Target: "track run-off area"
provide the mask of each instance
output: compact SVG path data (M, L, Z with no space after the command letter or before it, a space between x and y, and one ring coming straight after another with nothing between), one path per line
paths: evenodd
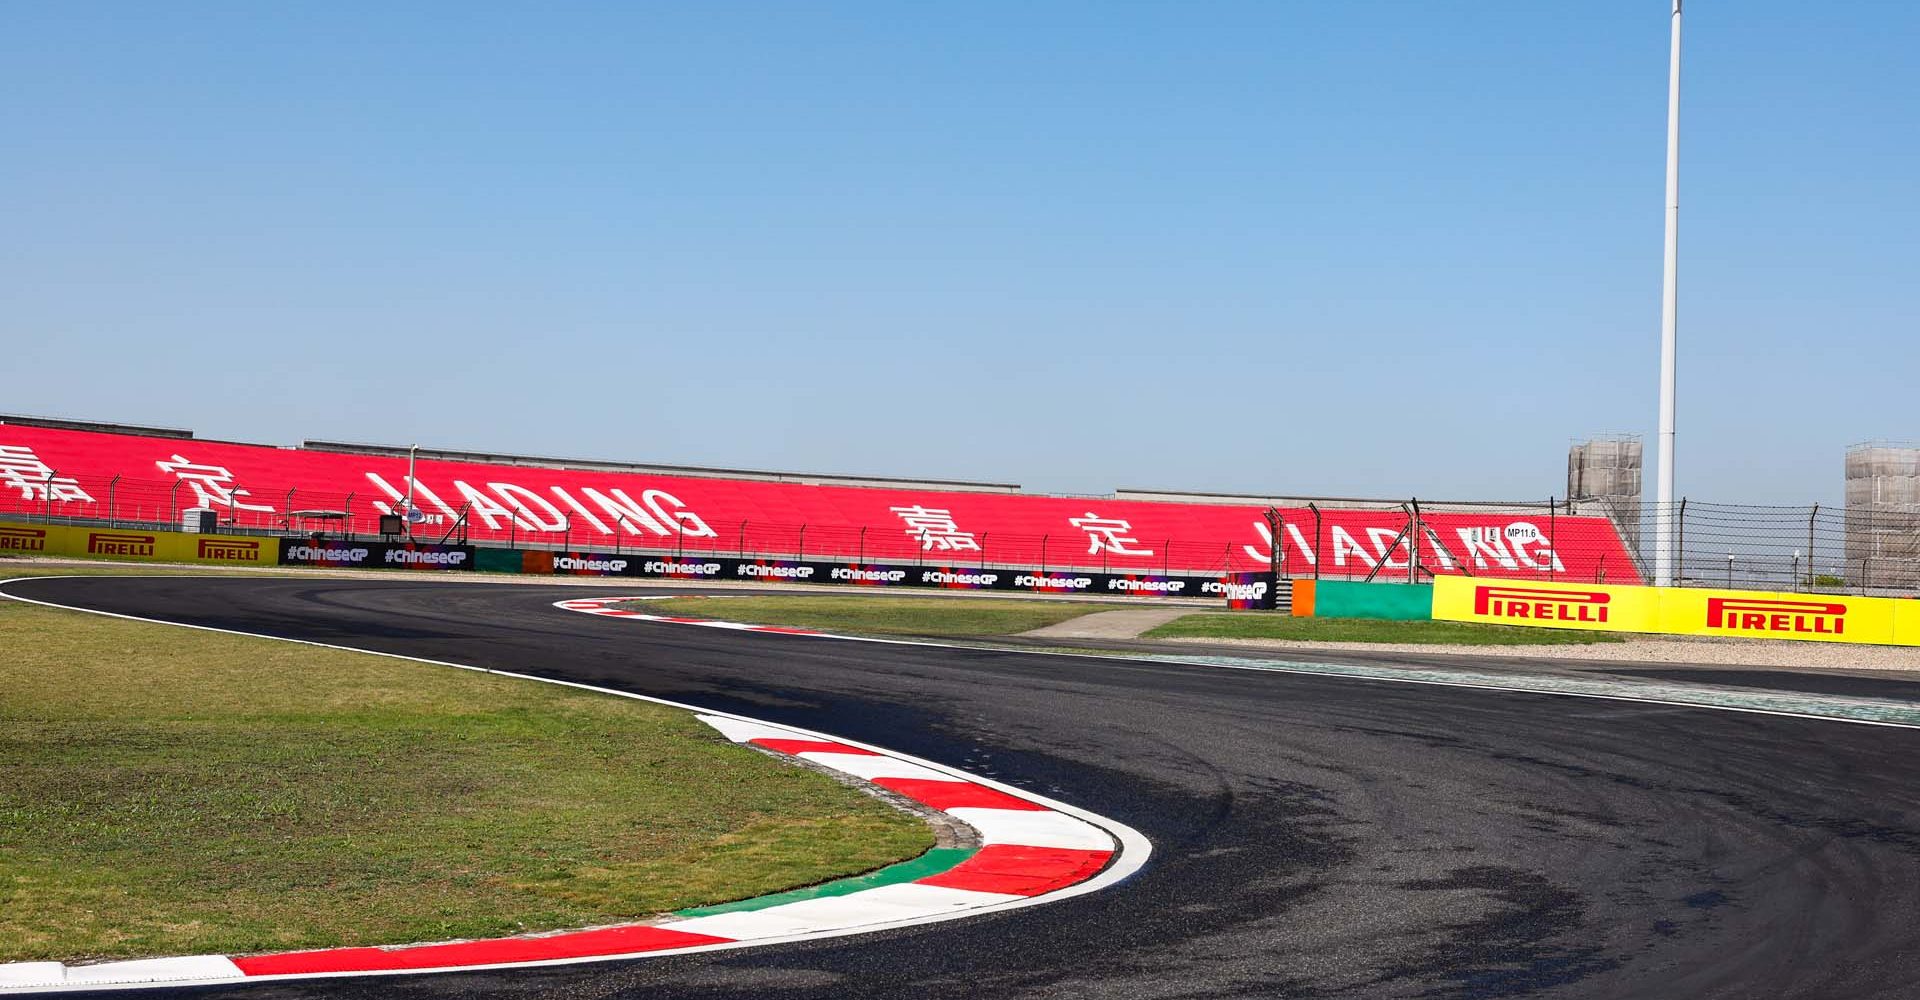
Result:
M1920 795L1914 779L1920 729L1660 703L1323 674L717 629L570 612L554 602L605 596L605 589L324 579L81 577L10 581L6 593L53 604L457 663L624 691L884 747L1119 821L1152 842L1146 866L1104 888L1051 903L842 937L608 963L192 988L169 996L959 997L1914 997L1920 973Z

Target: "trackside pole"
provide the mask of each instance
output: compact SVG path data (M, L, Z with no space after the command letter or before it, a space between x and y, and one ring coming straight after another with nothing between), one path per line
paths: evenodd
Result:
M406 509L403 513L403 523L407 538L411 542L413 535L415 475L418 444L409 447L409 460L407 478L407 484Z
M1664 263L1657 475L1655 510L1655 586L1671 586L1673 581L1673 514L1675 450L1678 231L1679 213L1678 195L1680 83L1682 20L1682 0L1672 0Z

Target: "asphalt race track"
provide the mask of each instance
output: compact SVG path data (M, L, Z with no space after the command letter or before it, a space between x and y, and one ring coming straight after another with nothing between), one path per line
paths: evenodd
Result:
M8 592L63 604L462 662L614 687L866 740L1032 789L1133 825L1155 844L1147 869L1116 888L1056 904L916 929L716 954L495 972L267 984L170 992L198 996L797 998L1584 997L1916 997L1920 985L1920 731L1637 703L1034 654L859 643L592 618L548 606L569 596L607 596L605 589L396 581L137 577L44 579L9 583Z

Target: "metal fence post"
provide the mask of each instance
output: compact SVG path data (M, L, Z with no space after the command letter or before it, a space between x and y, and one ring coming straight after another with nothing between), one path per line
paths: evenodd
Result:
M1808 588L1812 590L1817 579L1815 545L1815 525L1818 515L1820 505L1816 502L1813 506L1808 520L1807 575Z
M797 539L797 546L796 561L804 561L804 538L807 525L803 523L799 528Z
M744 520L739 524L738 545L739 550L738 555L741 559L745 557L745 547L744 536L748 521Z
M118 473L110 479L108 490L108 519L110 526L116 526L116 498L117 484L121 477Z
M1044 533L1041 540L1040 557L1040 568L1042 575L1046 572L1048 535Z
M562 513L563 523L563 547L567 550L571 551L571 543L570 539L571 527L570 515L564 512Z
M352 540L354 532L351 506L355 493L349 492L343 502L342 508L345 516L342 522L344 535L348 541Z
M867 530L867 526L862 525L859 530L859 534L857 562L864 564L864 540Z
M1548 562L1549 580L1555 579L1555 567L1558 562L1557 537L1557 497L1549 496L1549 551Z
M51 522L51 509L53 493L53 486L56 476L56 471L49 467L44 488L45 520Z
M1411 517L1408 527L1408 581L1409 585L1418 583L1418 569L1420 561L1418 551L1421 517L1417 497L1410 497L1409 501Z
M1684 496L1680 501L1677 522L1677 541L1674 566L1675 567L1674 582L1676 586L1684 586L1686 574L1685 523L1687 500Z
M1267 523L1272 541L1270 548L1270 571L1274 577L1273 586L1277 588L1280 580L1284 578L1285 562L1282 516L1276 507L1270 506L1262 515ZM1231 554L1231 543L1227 551L1230 560Z
M179 524L177 493L182 481L176 479L169 491L169 519L172 524Z
M1321 530L1322 522L1322 515L1316 504L1309 502L1308 509L1313 514L1314 522L1313 555L1313 577L1317 582L1321 577L1322 558L1324 553Z

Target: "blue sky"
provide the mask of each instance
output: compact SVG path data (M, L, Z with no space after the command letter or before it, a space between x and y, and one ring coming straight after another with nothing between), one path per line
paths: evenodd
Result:
M285 442L314 437L705 464L984 478L1087 493L1118 485L1429 497L1532 497L1561 492L1566 444L1588 433L1654 430L1668 25L1663 1L1409 3L434 5L9 5L0 10L0 331L11 367L0 410L190 426L205 436ZM1723 501L1803 502L1838 498L1843 447L1866 438L1920 438L1914 407L1920 259L1920 7L1906 3L1696 2L1689 7L1684 162L1680 492Z

